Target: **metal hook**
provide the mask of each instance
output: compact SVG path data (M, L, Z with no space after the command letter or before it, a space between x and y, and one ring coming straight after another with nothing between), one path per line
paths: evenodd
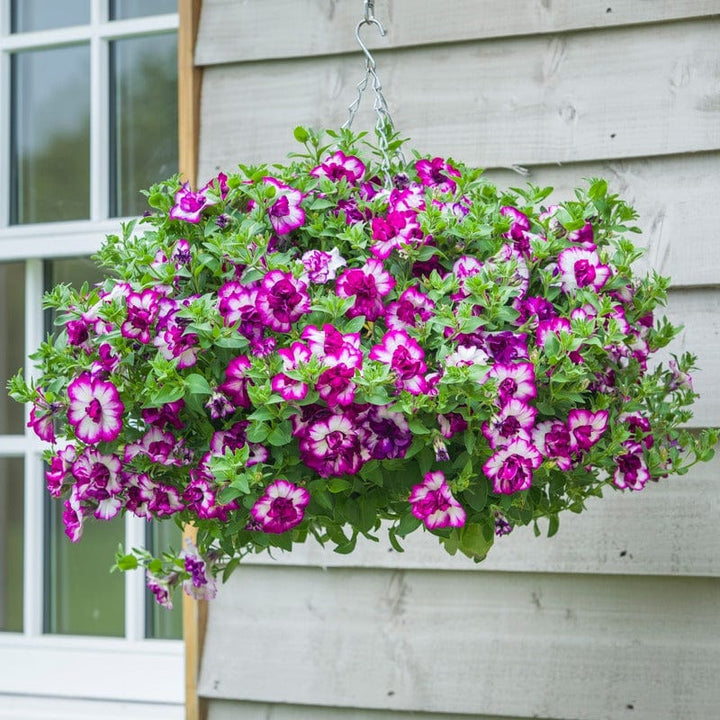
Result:
M364 25L375 25L378 29L382 37L386 37L386 31L382 23L373 16L368 18L366 13L366 18L359 22L356 28L355 36L358 43L368 62L370 67L374 68L376 64L374 59L370 51L361 38L360 31ZM366 5L367 7L368 0L366 0Z
M374 13L374 4L375 0L364 0L364 19L367 23L371 22L375 20Z

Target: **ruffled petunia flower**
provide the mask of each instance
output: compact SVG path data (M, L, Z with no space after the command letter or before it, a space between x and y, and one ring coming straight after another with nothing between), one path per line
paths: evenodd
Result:
M286 333L290 331L293 324L305 314L310 312L310 301L306 284L289 273L278 270L272 270L264 277L257 295L257 310L264 324L276 332Z
M186 182L176 192L174 198L174 205L171 209L169 214L170 218L183 221L194 224L200 221L203 210L208 204L204 191L194 192L190 189L190 185Z
M347 181L349 185L355 185L364 177L365 171L365 165L360 159L355 156L346 156L342 151L338 150L322 162L321 164L310 171L310 175L317 177L326 177L337 182L343 179Z
M601 289L609 279L611 272L610 267L601 263L599 256L595 250L590 250L580 247L573 247L562 250L558 256L558 265L561 275L561 289L568 294L574 293L577 289L589 287L597 291Z
M257 500L251 509L252 518L261 525L263 531L267 533L283 533L295 527L303 520L305 508L310 500L310 495L307 490L285 480L277 479L267 487L263 496Z
M571 450L577 452L582 452L588 450L599 441L607 427L608 417L607 411L601 410L594 413L588 410L582 409L576 409L569 412L567 424L571 440Z
M68 385L69 406L67 415L78 439L89 444L93 444L101 441L110 442L117 438L122 427L122 416L125 408L113 383L95 378L88 373L84 373Z
M498 403L501 407L506 405L512 399L527 401L535 398L537 394L535 379L534 367L532 363L520 362L522 363L498 363L493 366L484 379L497 382Z
M426 187L434 188L443 193L451 193L455 191L457 184L452 178L455 177L460 177L460 172L455 168L443 159L439 157L436 157L431 160L423 159L416 161L415 168L420 182Z
M300 227L304 224L306 216L301 204L305 196L298 190L282 183L274 178L266 177L263 182L276 188L276 194L268 210L268 214L272 227L278 235L285 235Z
M350 318L362 315L369 321L374 321L385 314L385 308L382 298L386 295L395 287L396 281L384 267L382 261L371 257L362 268L354 268L346 270L338 279L336 283L336 291L338 296L344 298L356 297L354 304L346 313Z
M337 271L347 264L346 260L341 256L337 246L329 252L318 250L310 250L304 253L301 259L304 269L300 279L307 284L324 284L331 280L335 279Z
M536 424L531 431L532 442L536 446L543 456L556 462L558 468L562 470L568 470L572 467L571 451L571 439L569 430L564 422L557 420L547 420Z
M248 386L253 384L248 375L251 365L250 358L246 355L241 355L231 360L225 370L225 380L222 384L218 386L218 390L225 394L236 406L244 408L250 408L251 402L248 393Z
M373 459L379 460L404 458L413 440L413 436L406 419L403 413L392 410L389 406L371 406L357 418L364 430L364 444Z
M515 438L522 437L529 440L529 434L534 424L537 410L520 399L511 398L503 405L495 416L481 425L483 434L493 449L500 447Z
M395 330L414 328L429 321L433 316L435 304L427 295L415 287L408 287L400 296L397 301L389 304L386 311L385 320L388 329Z
M373 346L369 354L370 360L376 360L390 366L396 377L397 390L406 390L412 394L418 395L424 392L426 385L424 375L427 369L424 359L425 355L424 351L417 341L402 330L391 330L383 336L381 344Z
M370 249L373 255L382 260L387 259L395 248L399 250L408 245L416 245L423 239L423 234L415 212L411 211L390 211L386 217L374 217L371 224L372 234L374 242Z
M284 372L276 374L272 379L271 384L272 390L277 393L287 402L299 401L305 398L309 389L307 383L290 377L285 373L295 371L299 367L309 362L312 356L310 349L302 343L294 342L290 348L282 348L277 351L283 362Z
M532 481L532 471L540 467L542 456L536 447L523 438L516 438L501 448L490 457L483 466L484 473L492 481L494 493L511 494L530 488Z
M366 440L366 431L362 425L358 424L352 412L344 410L335 412L327 417L312 421L301 434L299 445L301 458L304 463L323 477L332 477L357 473L370 458L370 453Z
M465 508L454 498L442 471L436 471L425 474L423 483L413 486L409 499L412 514L421 521L429 530L451 527L455 528L464 526L466 519Z
M626 441L623 445L625 452L615 457L614 459L616 466L613 476L613 482L618 488L625 489L630 489L636 491L642 490L650 476L650 474L645 461L643 447L639 443L632 441Z

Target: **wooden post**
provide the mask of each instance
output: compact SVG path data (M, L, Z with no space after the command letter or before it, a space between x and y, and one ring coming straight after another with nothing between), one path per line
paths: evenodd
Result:
M202 71L194 63L194 53L200 16L201 0L178 0L179 25L178 40L178 116L179 170L184 179L188 181L194 190L197 186L198 152ZM198 695L197 687L203 646L207 614L207 601L197 601L183 594L183 634L185 649L185 686L186 720L204 720L206 710ZM196 528L187 525L183 534L183 541L187 538L194 542L196 538Z

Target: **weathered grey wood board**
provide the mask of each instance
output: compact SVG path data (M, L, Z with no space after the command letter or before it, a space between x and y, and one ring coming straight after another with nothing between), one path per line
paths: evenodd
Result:
M720 582L716 579L607 577L490 573L438 573L419 571L287 568L278 573L268 568L245 566L219 593L210 616L199 690L204 697L276 703L585 720L613 718L706 720L715 716L720 697L715 671L720 663Z
M253 703L232 701L214 700L209 704L207 720L522 720L518 718L513 718L472 714L471 716L457 714L392 711L331 707L305 706L281 704Z
M720 17L703 20L566 34L435 46L378 54L379 68L397 127L428 153L460 157L466 162L488 167L639 157L720 149L720 84L717 73L720 62ZM203 87L200 150L202 176L227 163L228 156L250 162L280 161L293 147L292 126L299 124L321 127L341 125L364 68L356 57L342 56L207 67ZM356 120L359 128L373 126L370 98Z
M363 37L371 47L395 47L538 34L659 22L720 14L720 0L675 0L671 2L639 2L635 0L617 0L605 3L594 0L507 0L501 3L484 0L392 0L376 3L376 17L386 25L388 35L382 40L376 28L364 28ZM230 0L204 0L195 59L199 66L262 59L336 54L358 50L354 37L355 27L362 17L362 4L357 0L257 0L253 2Z
M378 532L381 542L360 541L355 552L349 556L339 555L310 541L288 553L277 553L273 559L266 554L249 557L242 562L255 565L264 564L273 567L292 565L323 567L403 568L474 572L492 571L652 575L709 576L720 577L720 456L710 462L697 465L688 475L651 483L640 493L618 492L608 488L603 499L591 499L582 515L566 513L561 516L559 533L551 538L535 538L531 527L517 528L513 533L497 540L485 561L477 565L463 555L450 557L431 533L416 533L405 540L403 553L394 552L382 532Z

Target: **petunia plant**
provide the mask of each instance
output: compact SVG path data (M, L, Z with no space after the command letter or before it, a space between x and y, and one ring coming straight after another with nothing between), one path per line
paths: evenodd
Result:
M402 159L397 138L390 138L391 170L366 136L347 131L316 133L298 127L295 134L304 149L283 166L240 167L238 173L220 174L196 192L175 176L146 193L151 211L107 238L96 258L108 277L96 287L56 286L45 298L58 327L33 357L38 371L28 383L20 374L11 381L12 397L32 405L29 424L50 446L46 453L48 491L64 503L64 524L71 541L80 540L84 523L124 514L197 527L197 544L152 557L142 549L121 550L115 562L123 570L143 566L157 601L169 606L175 585L198 597L213 597L217 573L226 577L246 554L291 547L311 537L349 554L361 535L374 541L384 531L397 552L408 534L421 529L436 535L447 551L482 560L497 537L546 518L548 535L556 532L561 511L582 512L587 498L618 489L636 490L711 457L718 433L683 430L691 418L693 357L687 353L663 365L652 356L679 332L659 314L670 281L655 274L640 278L631 267L641 253L630 240L636 213L600 180L591 180L566 203L545 204L552 189L530 186L500 191L476 169L440 157Z

